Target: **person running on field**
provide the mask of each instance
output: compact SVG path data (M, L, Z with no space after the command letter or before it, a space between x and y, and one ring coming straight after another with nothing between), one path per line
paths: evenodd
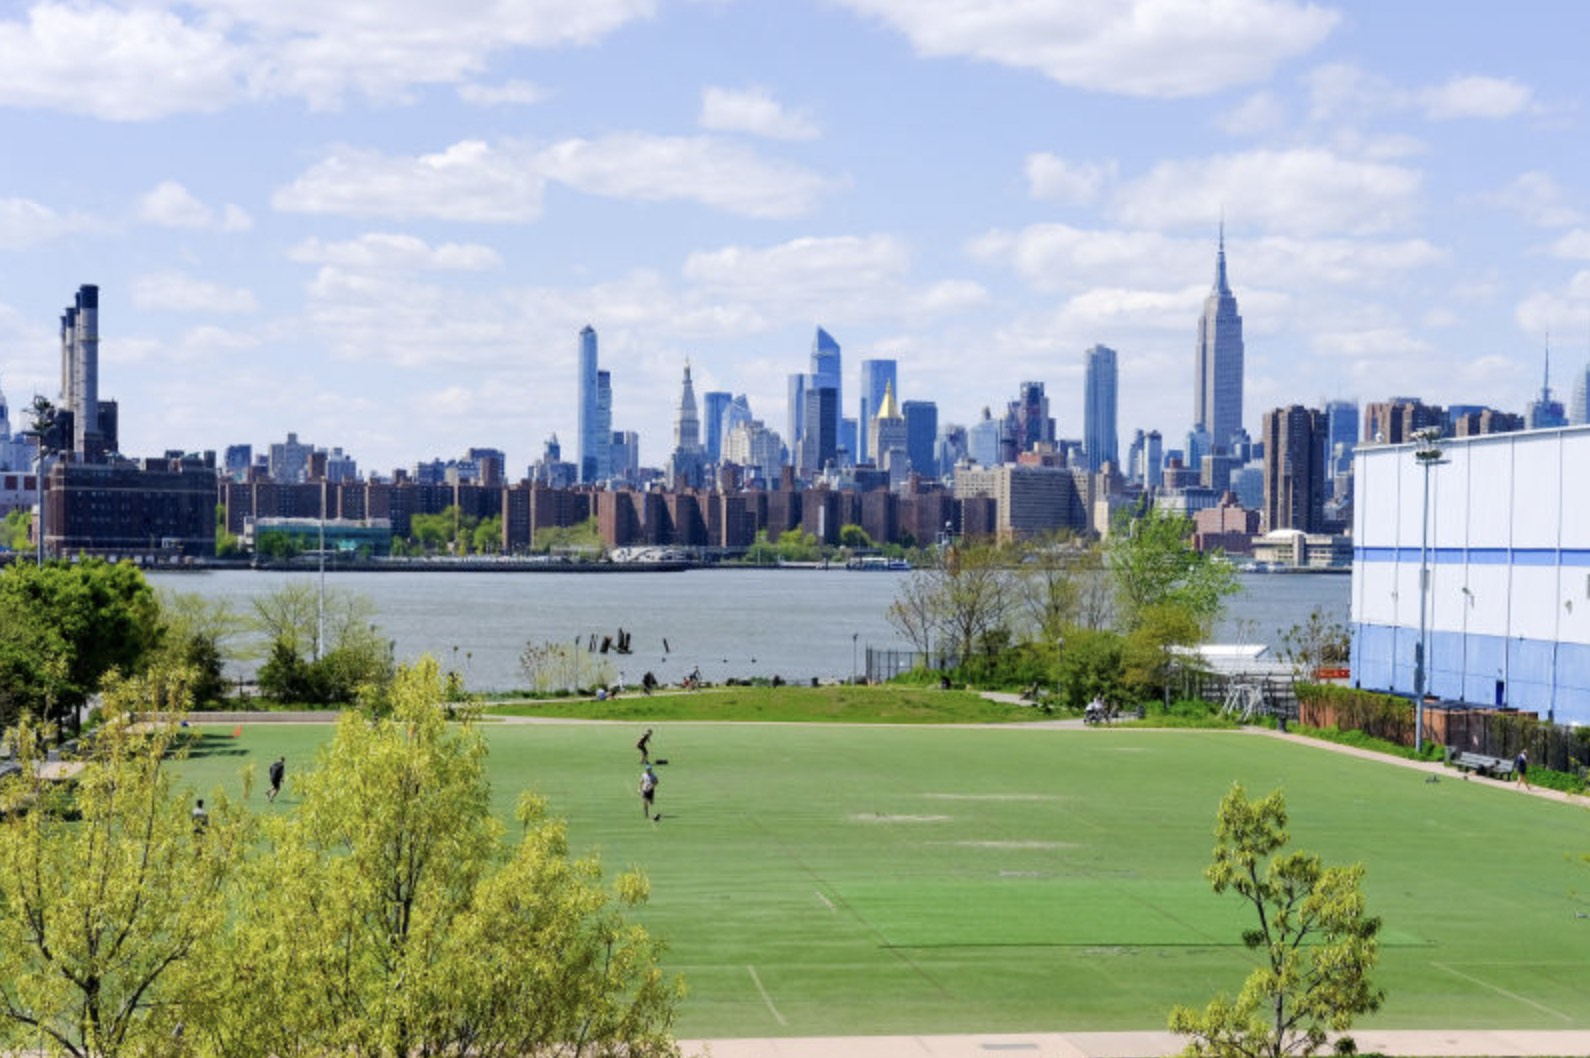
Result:
M653 733L652 729L647 729L635 745L639 751L642 764L649 764L649 743Z
M658 779L651 765L647 764L644 769L639 784L639 790L643 803L643 814L649 819L655 821L660 819L660 815L653 812Z
M269 765L268 776L270 785L267 794L268 801L273 802L279 794L284 780L285 766L285 757L279 757Z

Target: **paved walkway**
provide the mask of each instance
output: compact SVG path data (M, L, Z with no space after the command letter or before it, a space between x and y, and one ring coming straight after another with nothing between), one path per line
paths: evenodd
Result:
M1116 1033L1051 1033L915 1036L775 1038L680 1041L682 1053L691 1058L975 1058L1005 1055L1038 1058L1157 1058L1179 1054L1186 1041L1167 1032L1124 1032ZM1590 1054L1590 1030L1568 1031L1495 1030L1435 1031L1363 1031L1351 1033L1361 1053L1377 1053L1405 1058L1557 1058Z

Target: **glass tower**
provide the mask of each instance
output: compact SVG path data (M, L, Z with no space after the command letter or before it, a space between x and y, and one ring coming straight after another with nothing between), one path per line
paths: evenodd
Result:
M898 393L897 362L892 359L868 359L860 362L859 445L856 461L862 463L869 462L873 456L869 447L872 421L876 416L886 390L892 388Z
M577 389L577 459L579 482L591 483L600 479L603 469L599 462L599 452L605 446L603 440L607 435L598 423L598 365L597 334L588 324L579 333Z
M1084 440L1088 469L1096 474L1107 461L1119 467L1117 416L1118 396L1118 368L1116 351L1103 345L1097 345L1085 351Z

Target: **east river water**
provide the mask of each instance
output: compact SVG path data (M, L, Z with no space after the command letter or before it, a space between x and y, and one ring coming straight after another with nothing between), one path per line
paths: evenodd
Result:
M608 655L626 684L636 685L645 671L673 683L698 666L704 679L717 683L728 677L847 678L864 662L866 647L910 649L888 623L886 613L907 573L798 569L704 569L665 573L326 573L327 593L355 593L373 605L373 619L401 662L432 653L444 667L461 672L470 690L501 690L525 685L518 659L528 642L587 642L623 630L631 635L631 655ZM1278 644L1281 634L1320 606L1331 619L1347 623L1351 578L1340 575L1242 575L1240 593L1228 601L1227 615L1212 637L1218 642ZM293 582L318 588L318 573L238 570L150 574L150 581L161 590L192 593L227 602L238 613L249 613L252 598ZM232 679L251 673L255 662L237 663L227 672Z

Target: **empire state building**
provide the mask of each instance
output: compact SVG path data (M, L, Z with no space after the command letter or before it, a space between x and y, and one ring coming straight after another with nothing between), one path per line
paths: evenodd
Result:
M1206 432L1215 451L1230 451L1233 436L1243 427L1244 344L1242 334L1242 321L1235 298L1228 284L1222 227L1220 234L1214 285L1206 299L1199 324L1197 345L1194 429Z

